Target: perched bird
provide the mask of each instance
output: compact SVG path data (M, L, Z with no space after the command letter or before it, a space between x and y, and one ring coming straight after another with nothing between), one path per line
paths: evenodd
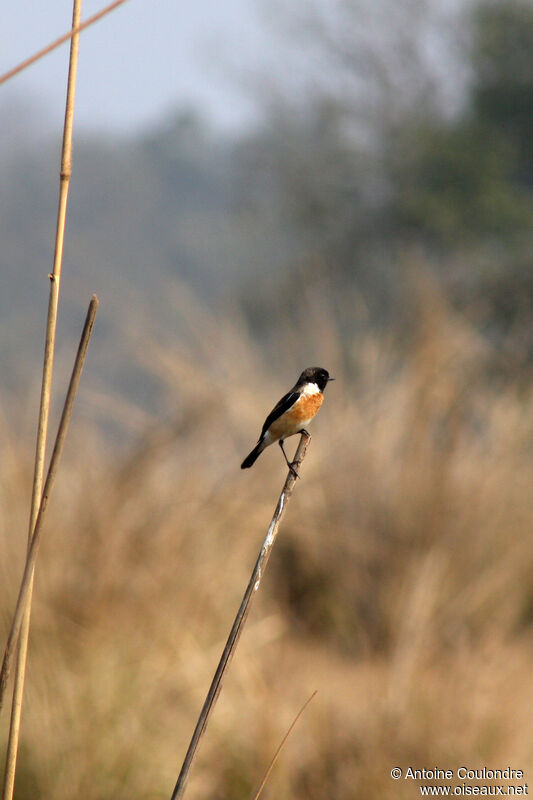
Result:
M312 367L303 371L292 389L280 399L265 421L257 444L241 464L242 469L251 467L263 450L274 442L278 441L287 464L292 473L297 475L286 454L283 444L286 438L300 432L304 432L307 426L321 407L323 400L323 392L328 382L335 379L330 377L327 370L319 367Z

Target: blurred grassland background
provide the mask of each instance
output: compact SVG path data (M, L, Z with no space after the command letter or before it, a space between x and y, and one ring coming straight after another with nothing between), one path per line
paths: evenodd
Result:
M533 544L531 525L533 473L533 263L533 6L524 0L449 4L361 2L277 6L279 31L298 45L297 65L286 84L263 80L263 120L240 135L223 135L193 110L179 110L153 131L120 139L76 136L55 379L57 415L86 301L95 290L102 302L38 566L16 798L152 799L169 797L193 727L286 473L276 447L268 450L250 473L238 469L269 409L305 366L321 364L337 378L312 429L313 441L264 581L191 777L187 798L250 799L285 731L310 693L319 690L284 750L262 796L287 800L413 798L414 783L390 780L391 767L511 766L532 776ZM3 377L0 411L0 620L7 633L25 552L42 338L55 209L59 143L30 135L24 118L17 146L1 145L0 362ZM0 722L2 744L7 738L6 713Z

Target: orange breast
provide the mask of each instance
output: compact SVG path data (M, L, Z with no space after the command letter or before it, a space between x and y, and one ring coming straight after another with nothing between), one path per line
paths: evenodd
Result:
M295 421L302 422L311 420L319 410L323 401L323 396L321 392L309 395L302 395L300 398L287 413L287 416Z
M309 395L302 395L298 401L276 421L270 427L269 432L274 440L287 437L299 432L309 423L319 410L323 400L322 392Z

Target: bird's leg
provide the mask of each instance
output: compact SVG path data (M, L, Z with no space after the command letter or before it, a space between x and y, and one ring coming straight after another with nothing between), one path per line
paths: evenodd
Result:
M279 444L281 448L287 465L289 469L295 478L299 478L300 477L296 471L293 465L289 460L285 451L283 444L283 439L279 439Z

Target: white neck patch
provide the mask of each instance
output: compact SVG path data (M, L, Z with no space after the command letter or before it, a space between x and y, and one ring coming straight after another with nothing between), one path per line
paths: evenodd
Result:
M321 393L319 388L317 384L312 382L309 382L304 385L302 389L302 395L310 396Z

